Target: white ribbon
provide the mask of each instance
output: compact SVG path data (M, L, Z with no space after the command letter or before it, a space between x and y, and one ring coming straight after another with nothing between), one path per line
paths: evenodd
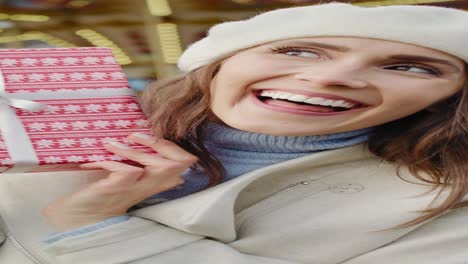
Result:
M0 89L0 104L5 104L10 106L13 107L33 112L42 110L46 108L47 106L46 104L24 99L16 98L4 92L1 92L1 88ZM0 71L0 79L3 79L2 75ZM1 87L5 87L4 86L0 86Z
M13 164L18 167L9 170L9 172L19 172L27 170L39 163L38 158L33 147L33 145L25 129L20 120L16 115L16 111L11 108L12 107L23 109L29 111L38 111L45 108L45 104L34 102L34 101L16 98L6 93L6 90L3 75L0 70L0 131Z
M45 100L70 99L97 98L120 96L132 96L136 94L128 87L118 88L90 89L83 89L76 91L61 90L63 91L19 92L14 94L7 94L3 75L0 70L0 133L3 138L10 157L15 167L7 171L10 172L23 172L28 171L39 163L39 161L31 141L21 121L18 117L13 107L32 112L46 109L48 105L33 101L39 99Z
M0 72L0 104L5 104L13 107L18 108L29 111L39 111L47 107L47 105L29 100L19 99L21 98L16 98L6 93L5 83L3 75L1 71Z

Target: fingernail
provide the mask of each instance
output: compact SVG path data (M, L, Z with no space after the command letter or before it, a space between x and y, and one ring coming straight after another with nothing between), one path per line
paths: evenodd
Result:
M152 136L144 133L137 132L132 134L133 135L140 138L147 139L155 139Z
M110 142L107 144L110 144L118 148L125 149L133 149L127 145L117 142Z

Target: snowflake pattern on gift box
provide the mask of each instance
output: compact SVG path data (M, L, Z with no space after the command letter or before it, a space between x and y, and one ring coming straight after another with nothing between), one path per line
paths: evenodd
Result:
M135 123L136 126L139 127L148 127L149 125L148 121L143 119L139 119L141 120L136 120Z
M46 109L43 111L47 114L57 114L60 110L61 112L61 108L58 106L48 105Z
M74 163L80 163L85 161L84 157L82 156L73 155L66 157L67 162Z
M83 63L86 64L96 64L100 62L100 59L95 57L86 57L82 59Z
M0 61L1 66L6 67L12 67L17 65L18 61L14 59L4 59Z
M121 72L113 72L109 74L112 79L120 80L121 79L125 79L125 75Z
M104 62L102 63L109 64L115 64L116 62L114 58L115 57L109 56L105 57L103 57L102 61Z
M93 162L104 161L106 160L106 156L104 155L90 155L92 156L88 156L87 159L89 162Z
M59 60L55 58L48 57L46 58L41 59L41 63L45 66L49 66L56 65L59 63Z
M74 130L84 130L88 128L89 124L89 122L79 121L74 121L76 122L72 122L72 126Z
M114 104L110 104L106 105L107 111L110 112L120 112L124 106L123 104L118 104L112 103Z
M108 121L98 120L100 121L97 121L93 122L93 126L97 129L106 129L112 124Z
M139 110L139 106L135 103L130 103L125 105L128 110Z
M79 113L81 109L81 106L77 105L68 105L64 107L64 109L65 113L69 114L70 113Z
M91 79L94 80L105 80L107 76L107 74L103 72L92 72L90 75Z
M69 74L70 79L76 81L85 80L87 76L87 74L79 72L76 72Z
M61 73L53 73L49 75L48 76L49 80L52 81L63 81L65 79L66 75Z
M43 123L33 123L29 125L30 130L33 131L44 131L46 129L47 125Z
M21 62L22 66L35 66L39 61L37 59L29 58L24 58L26 59L22 59Z
M45 74L30 74L26 77L28 78L30 82L39 82L43 81L46 77Z
M47 156L49 157L45 157L44 159L46 162L51 164L58 163L62 162L64 160L60 157L56 156Z
M98 141L94 138L82 138L84 139L80 139L80 146L85 147L91 147L96 146L97 142Z
M41 139L43 140L39 140L35 142L36 146L41 149L42 148L52 148L55 144L53 140Z
M96 71L92 72L82 72L60 73L49 73L19 74L17 73L6 75L7 80L10 82L21 82L24 80L28 80L29 82L48 81L54 82L55 81L63 81L67 80L76 81L85 81L83 80L100 81L125 80L125 75L120 72L111 72Z
M76 141L75 139L65 138L58 140L58 145L59 143L60 148L71 148L75 147Z
M16 49L12 50L0 49L0 69L4 76L7 92L12 94L19 93L30 94L37 93L43 95L39 101L47 104L47 109L37 112L30 112L19 109L15 110L29 136L41 164L81 163L108 160L121 161L125 159L107 151L103 145L110 142L121 142L146 152L152 151L144 147L128 140L127 136L134 132L150 133L149 126L134 96L128 94L130 90L124 73L114 59L110 50L105 48L90 47L92 48L56 49ZM103 94L111 91L115 94L123 94L101 98L90 98L84 97L73 99L64 99L58 95L48 99L47 94L78 92L82 94L98 90ZM0 166L11 166L11 159L0 131Z
M97 113L101 111L102 107L102 105L96 104L90 104L85 106L86 112L91 113Z
M11 75L6 75L7 80L10 82L21 82L25 77L24 75L20 74L9 74Z
M67 129L68 128L68 124L64 122L54 122L50 124L50 127L52 131L63 131Z
M78 64L79 60L78 58L72 57L66 57L62 59L62 61L64 65L74 65Z
M118 120L114 122L114 125L118 128L126 128L130 127L131 123L129 120Z

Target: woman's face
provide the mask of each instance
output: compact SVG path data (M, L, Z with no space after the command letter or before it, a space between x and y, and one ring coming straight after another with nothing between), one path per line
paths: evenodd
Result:
M218 120L232 127L242 130L273 135L312 135L336 133L370 127L389 122L413 114L449 97L461 89L466 78L463 61L453 56L434 50L418 46L396 42L372 39L347 37L315 37L309 38L283 40L262 45L241 52L225 60L211 84L212 103L211 108Z

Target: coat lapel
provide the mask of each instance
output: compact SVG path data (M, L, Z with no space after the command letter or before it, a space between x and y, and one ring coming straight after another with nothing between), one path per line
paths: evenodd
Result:
M234 212L272 193L288 184L288 175L297 171L303 173L312 170L316 167L332 164L339 164L351 161L376 157L365 150L363 143L355 146L315 153L306 156L261 168L250 172L224 183L200 192L174 200L133 211L132 215L156 221L165 225L188 232L215 238L224 242L230 242L236 240L235 221ZM242 191L255 181L267 179L273 174L283 174L287 177L275 177L275 182L269 182L254 192L239 196Z

